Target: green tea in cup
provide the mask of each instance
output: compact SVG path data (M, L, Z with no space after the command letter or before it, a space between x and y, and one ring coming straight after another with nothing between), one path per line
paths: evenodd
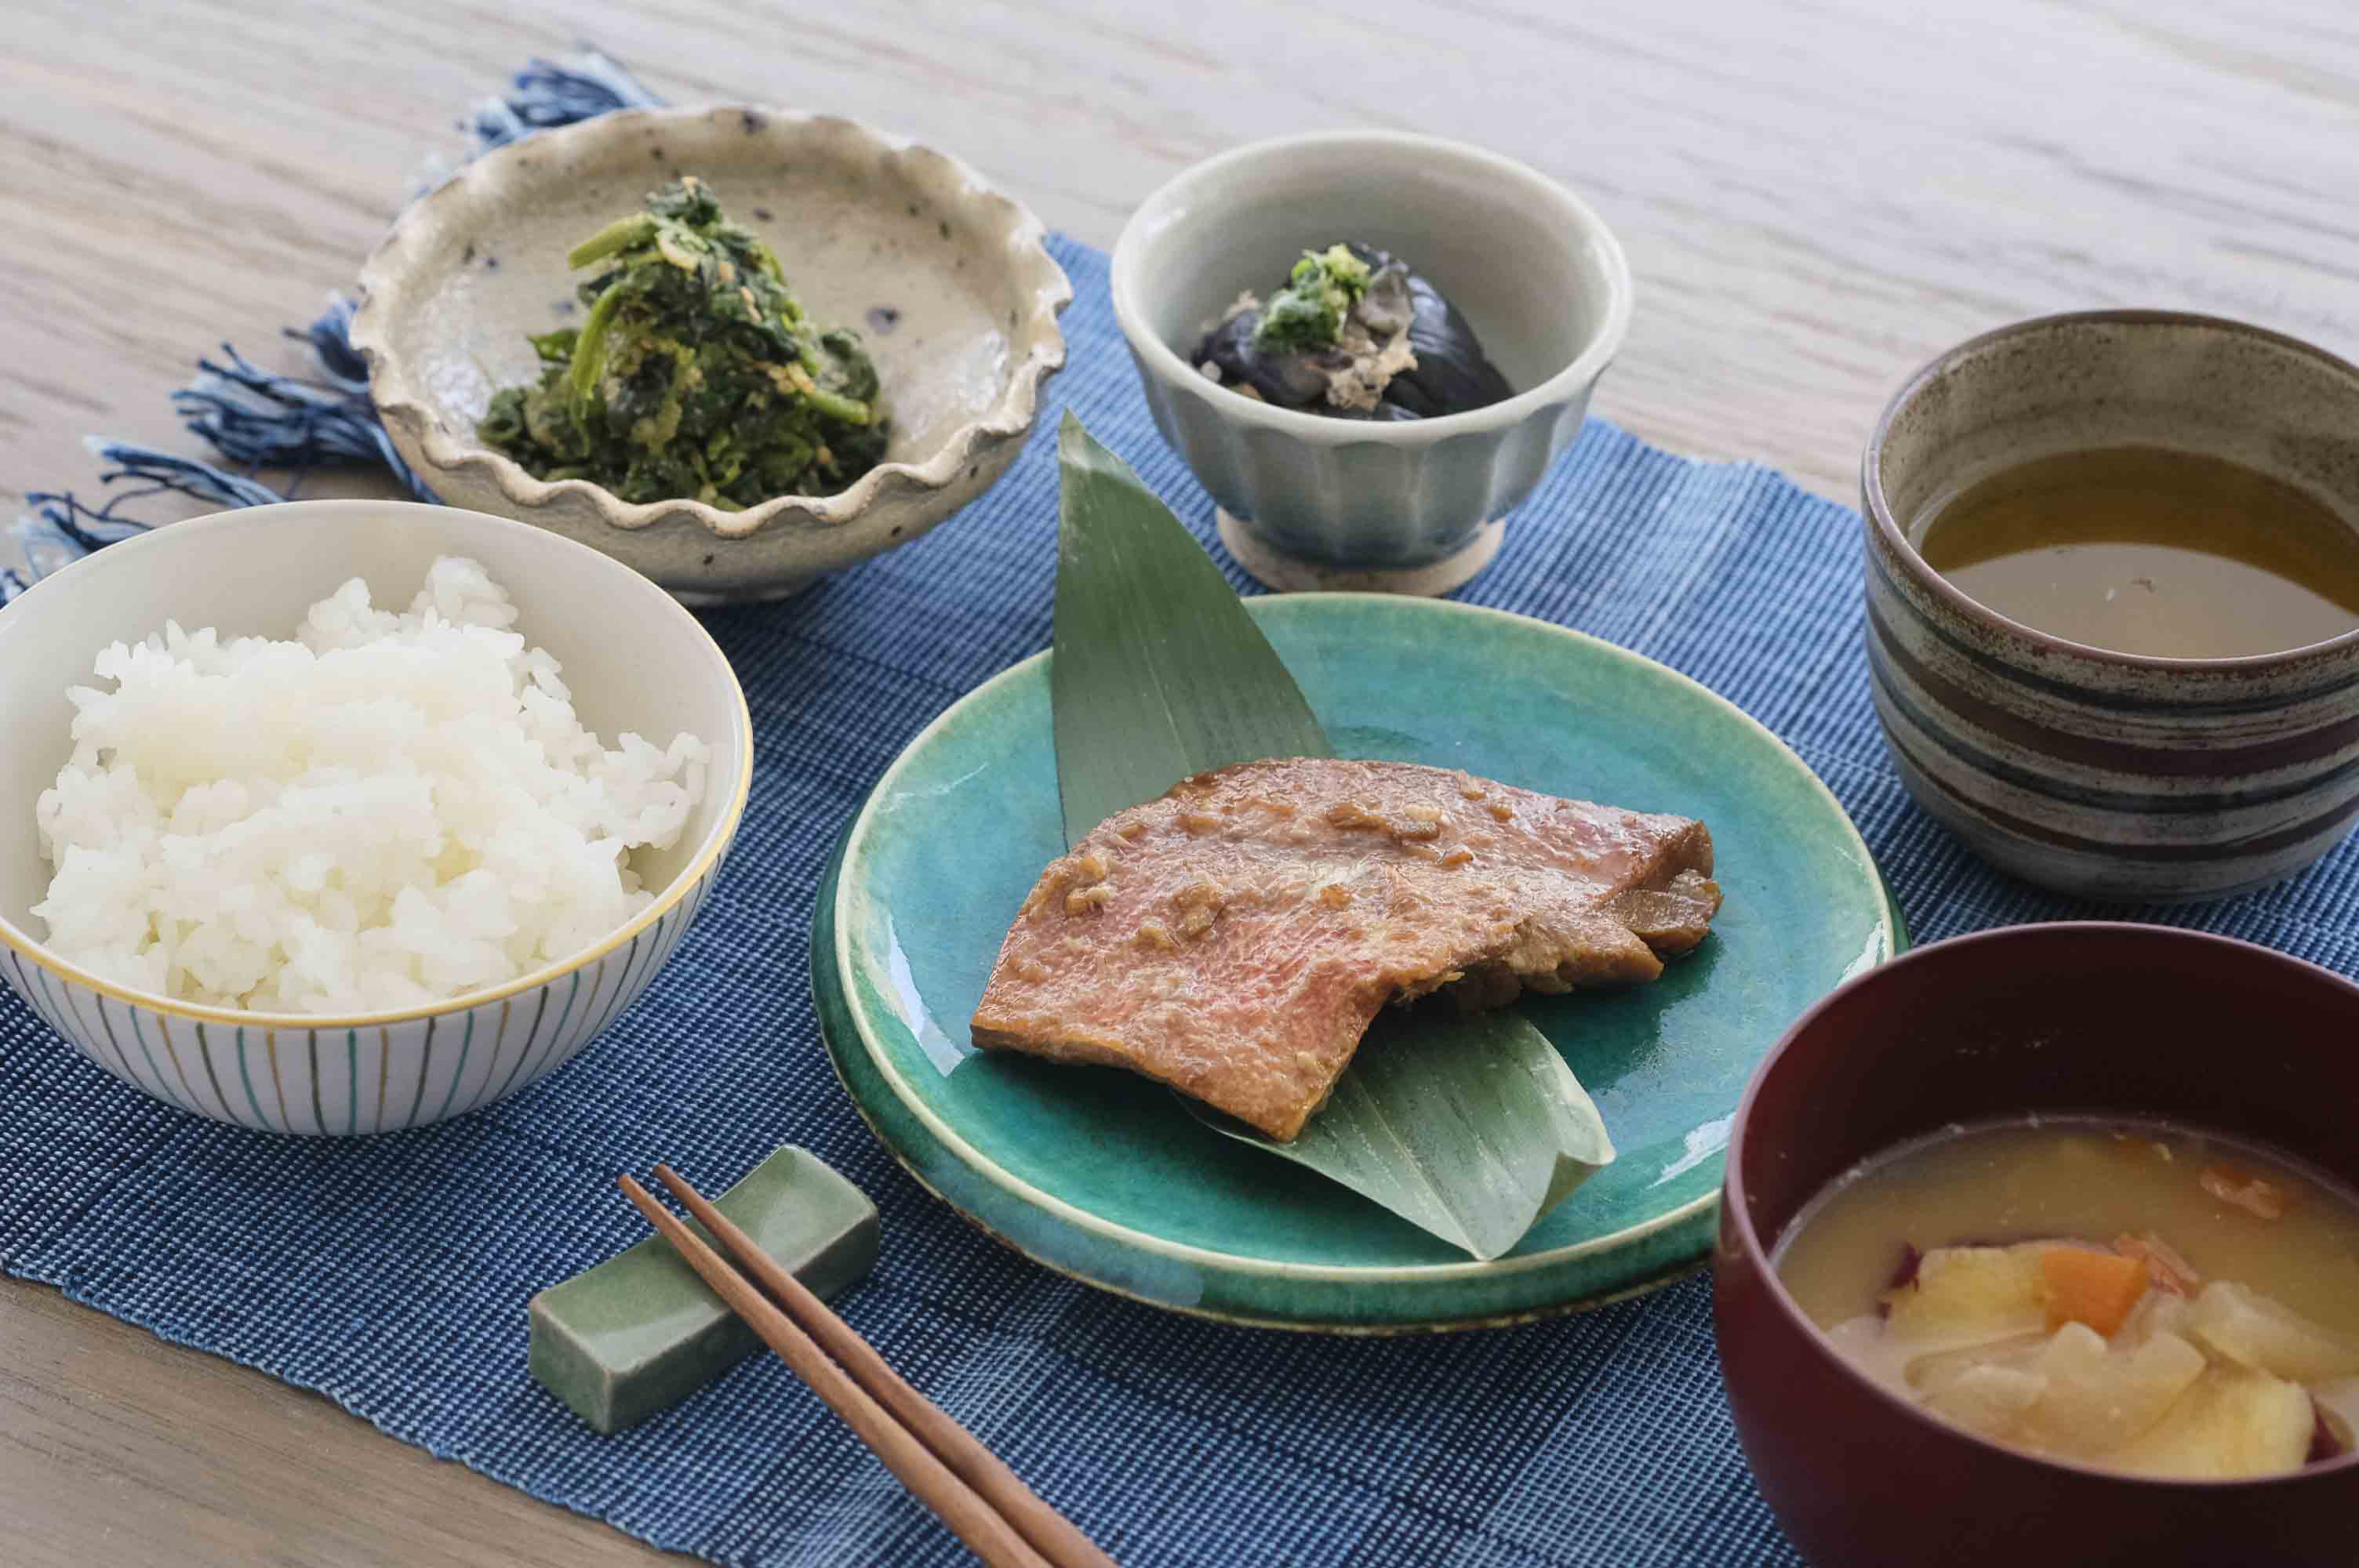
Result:
M1931 502L1919 526L1924 561L1977 603L2020 624L2085 645L2129 654L2180 659L2227 658L2274 654L2321 643L2359 628L2359 534L2328 505L2289 482L2221 457L2154 447L2121 446L2063 452L2004 468Z

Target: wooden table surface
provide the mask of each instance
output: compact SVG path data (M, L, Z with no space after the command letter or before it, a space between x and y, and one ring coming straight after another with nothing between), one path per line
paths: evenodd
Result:
M2359 356L2359 10L2321 0L2221 6L2198 0L1958 0L1934 6L1867 0L1502 0L1107 6L879 0L824 8L619 0L599 8L596 40L673 102L745 100L842 112L961 154L1067 232L1109 245L1134 201L1179 168L1239 141L1313 128L1380 124L1482 143L1529 161L1587 196L1624 240L1637 283L1636 320L1594 410L1669 448L1777 465L1820 492L1850 501L1864 431L1906 371L1954 340L2025 314L2128 304L2243 317ZM582 14L553 4L31 4L0 41L0 492L91 487L98 468L78 443L93 431L189 449L164 397L223 338L268 363L297 362L275 335L345 285L430 156L457 149L456 114L528 56L567 48ZM44 1287L0 1281L0 1552L14 1564L472 1563L602 1564L650 1560L637 1543L391 1441L319 1399L75 1307Z

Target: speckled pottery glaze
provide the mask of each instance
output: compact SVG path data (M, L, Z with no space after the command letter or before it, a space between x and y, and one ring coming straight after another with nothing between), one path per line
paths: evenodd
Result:
M546 526L620 558L693 604L777 597L919 535L991 487L1016 457L1034 420L1042 385L1066 358L1057 318L1072 295L1037 218L957 160L843 119L766 108L628 110L534 136L478 159L406 211L364 266L352 340L370 364L373 398L402 457L445 502ZM894 429L886 460L845 491L828 497L781 497L734 514L690 500L629 505L589 481L541 481L473 436L495 390L538 378L541 368L526 337L578 320L569 249L683 172L707 180L733 217L772 243L798 298L819 322L859 330L875 358Z
M0 613L0 816L16 827L0 839L0 976L62 1040L115 1076L161 1101L221 1122L284 1133L350 1135L425 1125L487 1105L555 1071L603 1032L652 983L702 904L738 822L751 784L751 719L728 661L694 617L646 579L603 554L523 524L444 506L321 500L221 513L126 539L43 579ZM633 730L660 744L684 730L713 747L706 793L677 844L636 861L655 898L647 909L594 947L501 986L434 1006L348 1017L245 1011L196 1005L126 988L68 962L44 946L30 908L43 897L51 873L33 827L35 803L71 754L69 687L92 684L92 660L109 642L142 638L169 620L234 634L289 635L308 606L355 575L368 580L378 603L407 603L438 555L477 558L519 605L521 631L558 657L582 719L607 738Z
M2216 898L2275 882L2310 864L2344 837L2359 809L2359 632L2278 654L2204 660L2138 657L2067 642L1984 609L1928 567L1917 551L1930 503L2006 466L2071 449L2125 445L2159 446L2226 457L2299 486L2359 527L2359 368L2303 342L2235 321L2161 311L2110 311L2031 319L1970 341L1926 365L1893 399L1870 438L1862 471L1866 539L1867 646L1876 708L1897 770L1919 803L2003 870L2062 892L2104 901L2171 902Z
M1516 785L1701 816L1712 829L1726 902L1707 943L1650 987L1518 1003L1558 1044L1603 1111L1621 1155L1502 1259L1480 1263L1342 1188L1208 1130L1165 1087L1127 1073L972 1052L968 1023L1006 929L1043 864L1063 850L1045 654L1018 665L958 702L896 760L851 826L818 895L812 946L813 992L830 1056L861 1115L912 1175L975 1223L1050 1268L1166 1309L1258 1325L1356 1334L1476 1326L1592 1305L1657 1286L1697 1268L1711 1247L1722 1150L1743 1084L1781 1028L1843 979L1887 957L1906 938L1864 843L1819 779L1765 729L1701 686L1625 650L1535 620L1444 601L1373 594L1319 594L1248 601L1341 753L1459 767Z
M1629 271L1617 240L1585 202L1527 166L1477 148L1404 133L1343 131L1249 144L1190 168L1147 199L1127 223L1112 255L1111 296L1158 427L1219 503L1221 536L1243 567L1274 589L1368 589L1438 595L1468 581L1499 549L1504 516L1528 493L1581 426L1594 385L1621 345L1633 305ZM1266 290L1303 251L1340 240L1366 242L1403 257L1462 309L1517 395L1487 408L1433 419L1386 424L1332 418L1268 405L1208 381L1186 357L1242 289Z

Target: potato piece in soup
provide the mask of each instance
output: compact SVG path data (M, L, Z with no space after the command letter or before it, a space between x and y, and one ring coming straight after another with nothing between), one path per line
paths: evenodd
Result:
M1841 1353L1866 1375L1942 1419L1994 1442L2138 1475L2217 1479L2279 1473L2343 1450L2359 1412L2359 1200L2319 1174L2262 1152L2180 1128L2049 1119L1953 1130L1873 1159L1821 1193L1781 1238L1775 1262L1785 1286Z

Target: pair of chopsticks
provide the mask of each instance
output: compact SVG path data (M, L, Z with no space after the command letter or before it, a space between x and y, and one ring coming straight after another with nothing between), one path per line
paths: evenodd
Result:
M1115 1568L1112 1559L1033 1492L988 1448L894 1371L872 1346L675 1172L659 1163L654 1173L671 1194L729 1252L725 1260L626 1173L617 1179L624 1192L713 1290L875 1454L888 1469L990 1568Z

